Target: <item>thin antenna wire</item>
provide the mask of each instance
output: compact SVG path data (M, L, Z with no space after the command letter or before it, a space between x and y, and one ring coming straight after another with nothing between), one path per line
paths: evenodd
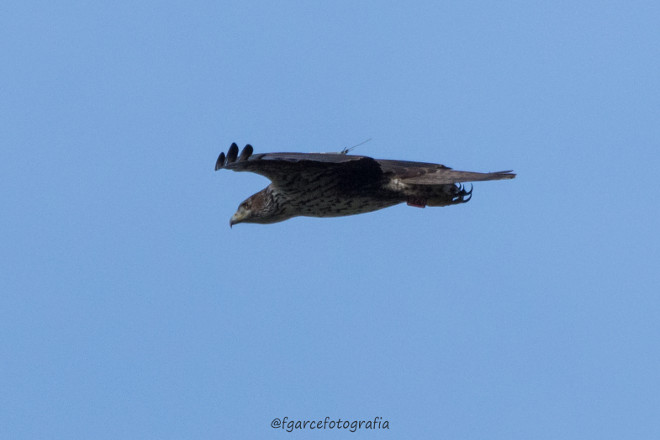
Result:
M348 148L345 148L341 150L340 154L346 155L349 152L357 147L365 144L372 140L372 138L369 138L355 145Z

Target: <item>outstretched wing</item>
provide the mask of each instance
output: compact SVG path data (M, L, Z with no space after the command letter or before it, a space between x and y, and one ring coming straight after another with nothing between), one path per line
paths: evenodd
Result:
M430 163L392 160L379 160L377 161L385 175L394 179L398 179L403 183L417 185L435 185L450 184L462 182L469 182L508 179L513 179L516 175L509 171L503 171L487 173L471 172L454 170L443 165Z
M350 182L357 184L374 181L382 176L382 172L378 163L370 157L350 155L338 153L275 153L253 154L253 149L251 145L246 145L239 155L237 145L233 142L227 154L221 153L216 162L215 170L224 169L235 171L246 171L262 175L271 180L274 186L283 189L293 186L311 185L322 176L336 177L339 182Z

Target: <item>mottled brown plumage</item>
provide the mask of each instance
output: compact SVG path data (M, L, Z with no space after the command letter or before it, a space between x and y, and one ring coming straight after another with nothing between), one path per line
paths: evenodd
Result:
M466 191L461 182L513 179L516 175L509 171L484 173L457 171L440 164L380 159L342 153L276 153L254 154L252 146L246 145L239 156L238 146L234 142L226 154L221 153L214 168L254 172L270 179L272 183L243 202L230 221L230 225L243 222L268 224L286 220L295 216L332 217L366 213L405 202L412 206L445 206L468 202L473 190Z

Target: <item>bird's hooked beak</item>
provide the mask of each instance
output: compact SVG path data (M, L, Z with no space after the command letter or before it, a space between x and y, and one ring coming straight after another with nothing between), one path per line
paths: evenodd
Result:
M241 208L239 208L239 209L230 219L230 229L235 224L237 224L243 222L245 218L249 215L249 211L247 211Z

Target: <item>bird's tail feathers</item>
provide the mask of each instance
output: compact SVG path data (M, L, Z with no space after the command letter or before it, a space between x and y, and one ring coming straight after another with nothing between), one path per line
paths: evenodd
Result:
M512 179L517 176L511 170L485 173L460 171L449 169L439 169L439 170L419 176L403 179L402 181L407 184L420 185L441 185L464 182L471 182L497 180Z

